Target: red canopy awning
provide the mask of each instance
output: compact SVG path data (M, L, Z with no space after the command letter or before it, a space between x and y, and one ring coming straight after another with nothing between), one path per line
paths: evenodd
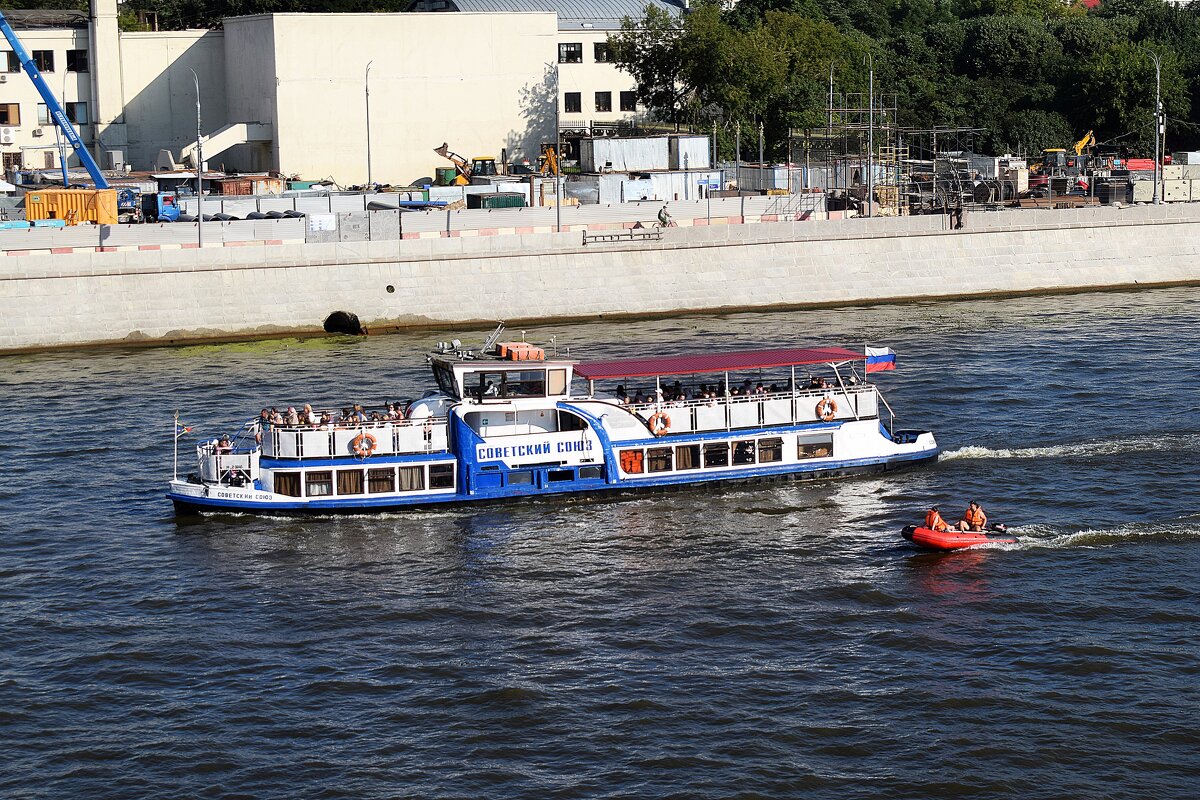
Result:
M724 372L846 362L865 360L865 354L841 348L817 348L813 349L783 349L688 355L660 358L588 362L575 365L575 374L590 380Z

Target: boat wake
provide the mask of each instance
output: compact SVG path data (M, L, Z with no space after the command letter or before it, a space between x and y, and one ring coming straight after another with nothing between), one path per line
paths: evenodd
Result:
M1033 525L1009 528L1009 532L1019 536L1018 544L1000 544L983 546L1009 549L1022 549L1045 548L1051 549L1076 547L1089 548L1109 547L1125 543L1150 541L1171 542L1200 539L1200 514L1167 521L1130 523L1109 528L1089 529L1069 532L1050 526Z
M1145 435L1124 438L1034 447L993 449L981 446L969 445L942 453L939 460L986 459L1085 458L1090 457L1115 455L1132 452L1190 451L1200 447L1200 434L1183 434Z

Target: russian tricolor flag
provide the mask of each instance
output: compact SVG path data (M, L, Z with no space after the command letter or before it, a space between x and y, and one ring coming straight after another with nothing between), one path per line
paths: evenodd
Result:
M866 359L865 372L869 373L881 371L894 370L896 366L896 357L894 351L890 348L874 348L869 346L865 348Z

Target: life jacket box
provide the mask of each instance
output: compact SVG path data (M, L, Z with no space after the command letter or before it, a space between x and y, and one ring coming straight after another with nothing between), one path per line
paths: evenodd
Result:
M502 358L514 361L518 361L545 360L545 355L544 349L528 343L520 342L508 342L499 345L499 351Z

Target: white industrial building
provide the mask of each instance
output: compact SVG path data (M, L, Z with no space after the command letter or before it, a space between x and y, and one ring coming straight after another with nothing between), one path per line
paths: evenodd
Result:
M103 167L151 169L162 163L161 150L181 161L193 149L196 135L196 83L200 88L205 159L211 167L247 171L268 170L349 184L373 181L405 182L430 175L444 163L432 150L444 141L460 154L535 158L541 143L554 140L556 109L561 129L574 137L602 131L637 115L632 80L609 63L605 41L625 17L641 17L645 0L416 0L408 14L269 14L226 19L223 30L118 32L116 0L93 0L89 15L72 12L7 12L11 22ZM0 147L5 167L47 168L57 164L54 129L33 86L10 55L7 73L0 73ZM681 13L683 5L653 0L656 5Z

